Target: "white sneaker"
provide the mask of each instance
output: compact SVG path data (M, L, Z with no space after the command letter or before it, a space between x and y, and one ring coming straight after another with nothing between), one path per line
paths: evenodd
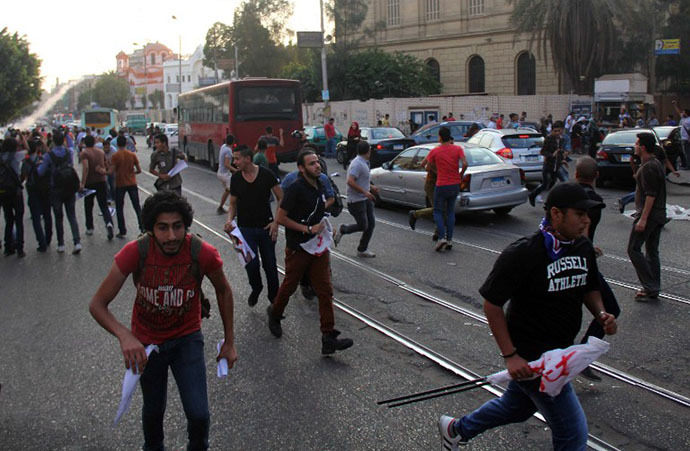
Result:
M72 253L74 255L78 254L80 253L82 249L82 245L79 243L75 245L73 250Z
M450 431L455 420L453 417L442 415L438 421L438 426L442 441L442 450L447 451L457 451L459 446L465 446L468 441L463 441L461 436L456 434L454 430Z
M545 202L544 201L544 200L542 195L538 195L536 198L536 202L541 203Z
M366 250L362 252L358 251L357 255L361 258L372 258L376 257L376 254L369 250Z
M64 253L65 251L65 246L63 245L58 245L57 248L57 252L60 253Z
M93 229L86 229L86 235L93 235L94 231Z
M335 247L337 247L339 243L343 236L342 228L341 224L333 233L333 242Z

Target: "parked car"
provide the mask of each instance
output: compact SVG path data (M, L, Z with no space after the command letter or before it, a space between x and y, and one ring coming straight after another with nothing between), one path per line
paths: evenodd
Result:
M502 215L508 214L514 207L527 201L528 191L525 186L524 171L512 164L505 163L489 149L478 147L467 147L465 151L468 167L461 185L461 192L455 207L455 212L478 211L493 209L495 213ZM406 149L391 161L385 163L379 168L371 170L371 182L378 187L377 201L398 204L416 208L423 208L429 206L424 189L426 170L421 167L421 162L438 143L426 143Z
M464 136L472 125L475 124L481 129L486 128L481 122L467 121L447 121L445 122L428 124L415 131L410 137L414 139L417 144L432 142L438 142L438 134L440 127L446 126L450 129L452 138L456 142L464 142L469 139Z
M602 187L606 181L613 180L617 180L627 182L632 182L633 178L632 168L630 162L634 157L634 149L638 133L647 133L652 134L658 146L659 140L656 134L651 129L624 129L607 134L602 142L596 156L599 175L596 181L596 187Z
M478 146L490 149L506 163L511 163L524 170L527 181L541 181L542 175L543 157L540 153L544 140L543 135L532 128L520 128L514 129L482 129L466 142L465 146Z
M681 126L656 126L651 128L657 136L668 158L671 162L674 168L678 168L678 159L683 151L681 133Z
M380 167L383 163L391 160L395 157L402 151L416 144L415 140L407 137L398 129L393 127L360 127L362 139L367 141L371 145L370 167L375 168ZM347 152L347 141L341 141L337 146L336 152L342 155Z
M317 149L317 153L321 155L325 154L326 142L326 137L323 125L318 126L305 126L304 128L307 139L307 143L310 144ZM343 136L336 126L336 139L339 143L343 138Z

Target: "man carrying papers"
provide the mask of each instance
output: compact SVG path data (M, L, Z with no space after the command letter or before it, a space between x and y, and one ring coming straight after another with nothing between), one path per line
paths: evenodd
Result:
M164 450L163 420L166 408L168 368L172 369L187 419L188 450L206 450L209 446L210 417L208 403L201 323L201 283L204 276L208 277L215 289L219 311L224 327L224 341L216 360L225 358L231 368L237 358L234 342L232 290L223 272L222 261L217 249L188 232L193 219L193 211L187 200L170 191L161 191L146 199L142 211L142 222L147 234L129 243L115 256L115 262L90 303L90 313L103 328L118 338L127 369L141 374L140 384L143 396L143 413L144 450ZM108 308L121 289L129 274L133 275L136 293L130 329L118 321ZM156 345L157 349L147 357L146 350L147 345Z

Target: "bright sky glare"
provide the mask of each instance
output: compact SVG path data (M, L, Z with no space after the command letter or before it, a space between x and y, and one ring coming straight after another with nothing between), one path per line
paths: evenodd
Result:
M29 4L16 2L14 7L6 8L3 15L5 22L0 28L7 27L9 32L27 36L31 51L42 59L41 73L44 78L42 87L49 91L54 87L57 77L63 82L90 74L99 74L116 68L116 54L121 50L130 53L137 47L133 43L159 42L178 52L180 35L183 55L191 54L199 44L203 44L208 28L217 21L230 24L236 7L240 4L242 0L168 0L161 2L146 0L118 0L114 2L99 3L86 0L75 0L57 3L46 0L38 0ZM311 31L320 29L319 12L319 0L293 0L294 14L289 20L286 28L295 31ZM173 14L177 17L177 21L172 19Z

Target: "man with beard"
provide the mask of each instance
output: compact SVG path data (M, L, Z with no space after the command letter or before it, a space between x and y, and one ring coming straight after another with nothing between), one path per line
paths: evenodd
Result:
M289 186L278 209L276 220L279 224L284 226L286 231L285 276L274 301L267 309L269 330L277 339L282 336L281 321L290 296L294 293L304 273L308 271L313 288L318 298L322 338L322 354L327 355L353 346L353 340L346 338L337 338L340 333L334 327L335 323L333 301L333 290L331 279L328 249L319 254L311 254L300 245L307 242L321 233L325 226L322 220L325 215L326 194L319 180L321 169L317 155L311 151L303 151L298 157L297 164L300 174L297 180Z
M187 200L170 191L161 191L148 198L142 208L142 221L147 233L141 238L126 245L115 257L115 262L90 303L90 313L99 324L119 340L126 368L141 374L140 383L143 395L143 407L142 418L145 450L164 450L163 420L166 408L168 367L173 372L187 419L188 450L206 450L209 446L208 436L210 424L204 356L204 341L201 332L201 282L204 276L208 277L215 289L220 314L224 328L224 341L216 360L226 358L230 369L237 358L234 342L232 290L223 272L222 261L217 249L188 232L193 219L193 211ZM129 274L133 275L136 290L131 329L119 322L108 308L121 289ZM146 345L157 345L156 349L147 358Z

